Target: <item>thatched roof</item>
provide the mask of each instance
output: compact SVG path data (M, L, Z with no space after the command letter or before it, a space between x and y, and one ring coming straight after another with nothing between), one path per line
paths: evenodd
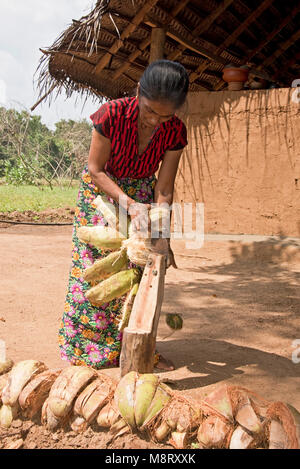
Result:
M88 96L114 98L132 94L141 75L149 63L152 28L164 28L166 35L163 57L181 62L186 68L190 76L190 91L215 90L222 90L225 84L222 79L222 71L225 65L231 63L238 65L251 64L251 76L257 76L275 82L280 86L289 87L293 80L300 77L299 59L300 39L299 23L300 17L300 0L254 0L250 2L235 0L98 0L92 12L78 20L74 20L70 27L60 35L51 47L42 50L43 54L38 69L38 84L41 100L63 90L70 96L74 92L80 92Z

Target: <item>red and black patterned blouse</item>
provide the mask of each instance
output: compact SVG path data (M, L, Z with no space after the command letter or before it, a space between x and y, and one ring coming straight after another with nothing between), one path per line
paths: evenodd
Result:
M99 110L91 116L95 129L104 136L110 139L111 143L111 155L107 163L105 168L109 173L118 178L124 178L128 177L136 179L150 177L157 171L166 151L183 149L187 144L187 132L184 123L176 116L161 124L156 127L147 146L139 156L138 151L138 98L123 98L110 101L101 106Z

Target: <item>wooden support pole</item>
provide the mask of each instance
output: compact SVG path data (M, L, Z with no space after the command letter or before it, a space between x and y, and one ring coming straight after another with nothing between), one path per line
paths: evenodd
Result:
M166 268L166 256L158 254L150 254L147 265L146 265L136 298L134 303L129 322L128 327L124 330L122 342L122 348L120 358L120 363L121 377L131 371L135 371L139 373L153 373L154 367L154 358L157 330L164 293L164 284Z
M150 55L150 59L149 63L151 63L154 61L159 60L164 58L164 52L166 37L166 32L164 28L154 27L153 29L152 27L151 44Z

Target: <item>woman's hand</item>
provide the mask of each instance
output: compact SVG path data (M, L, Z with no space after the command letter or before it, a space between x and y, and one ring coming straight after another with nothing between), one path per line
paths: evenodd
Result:
M133 232L137 232L141 234L145 237L149 237L148 236L150 229L150 222L149 211L151 208L151 204L147 204L134 202L129 206L128 212L131 218L131 225Z

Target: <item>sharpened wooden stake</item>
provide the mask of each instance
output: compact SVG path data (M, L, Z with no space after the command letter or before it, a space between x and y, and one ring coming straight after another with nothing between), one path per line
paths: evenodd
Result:
M154 367L154 358L157 330L164 293L164 284L166 269L166 256L157 254L151 254L147 263L132 310L128 326L123 332L122 349L120 359L121 378L131 371L135 371L139 373L153 373Z

